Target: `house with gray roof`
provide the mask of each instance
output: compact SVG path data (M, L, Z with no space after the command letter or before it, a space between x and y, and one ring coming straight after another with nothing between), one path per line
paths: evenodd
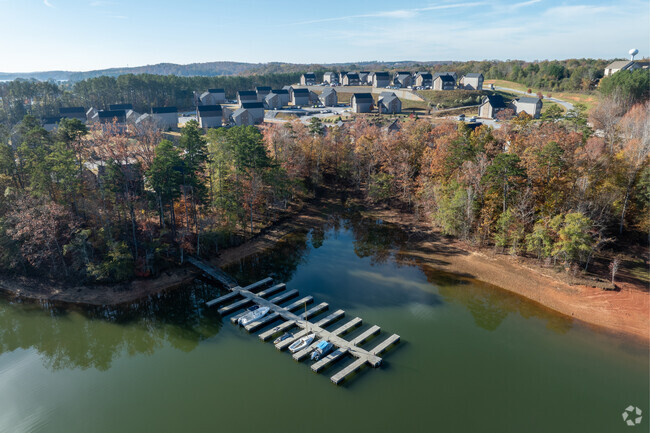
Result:
M459 88L469 90L482 90L483 83L484 79L483 75L480 73L469 73L460 78Z
M197 107L197 119L201 128L216 128L222 126L222 121L223 111L221 105L205 105Z
M239 108L232 113L230 117L230 122L236 126L250 126L254 125L253 117L247 109L243 108Z
M281 96L278 94L272 92L267 95L266 96L264 102L264 107L269 110L278 109L282 108L284 104L282 102Z
M174 129L178 127L178 111L177 107L171 106L173 107L151 107L151 116L154 121L161 129L165 130Z
M359 113L369 113L372 109L374 102L373 98L371 93L354 93L350 100L351 108L352 112Z
M412 85L412 76L410 72L408 71L399 71L394 73L393 84L401 88L407 88L407 87Z
M496 118L497 114L502 111L508 108L502 96L497 94L492 95L488 95L483 97L481 105L479 107L479 117L488 118Z
M250 114L253 123L259 123L263 122L264 118L264 107L263 102L253 101L251 102L243 102L240 107L247 110Z
M41 118L41 124L44 129L49 132L51 132L58 128L58 124L61 120L62 116L49 116Z
M339 71L339 83L342 84L344 76L349 72L345 71Z
M325 72L323 76L323 82L330 84L334 84L338 85L339 83L339 78L338 73L334 72Z
M102 127L105 131L120 132L126 132L126 114L125 110L104 110L97 112L97 120Z
M289 90L287 90L283 88L284 89L275 89L270 92L273 94L278 94L280 98L281 106L285 106L288 105L291 99Z
M454 80L455 81L459 80L456 72L437 72L433 74L432 79L433 80L439 76L446 75L452 76Z
M358 76L360 85L366 85L368 84L368 80L369 72L367 71L360 71L359 73L358 71Z
M254 91L238 91L237 94L237 100L240 107L243 102L256 102L257 100L257 93Z
M343 77L342 85L345 86L356 86L360 85L360 78L358 73L354 73L350 72Z
M90 107L86 112L86 121L89 122L90 122L97 119L92 119L97 115L98 111L96 108L92 107Z
M622 70L626 70L633 71L642 67L638 63L632 60L623 60L619 61L615 61L606 66L604 72L604 76L607 77L612 75L617 72Z
M375 72L371 73L372 86L376 88L384 88L390 85L390 76L388 72Z
M382 92L378 100L377 104L378 110L380 114L394 114L402 112L402 106L401 102L397 96L392 92Z
M313 72L309 72L301 75L300 80L300 84L303 85L308 86L315 85L316 83L316 77L314 73Z
M200 104L205 105L212 105L221 104L226 102L225 91L223 88L212 88L214 89L209 89L205 92L200 95L199 100Z
M259 102L263 102L265 98L271 91L271 87L267 86L259 86L255 88L257 99Z
M336 90L330 87L329 88L325 88L319 96L320 103L325 106L336 106L338 102L338 98Z
M438 75L434 80L433 78L433 83L432 88L435 90L454 90L456 87L456 82L454 78L450 75Z
M541 114L543 103L541 99L536 97L521 97L513 101L513 106L516 114L523 112L527 113L534 118L539 118Z
M296 106L300 106L309 105L310 101L310 97L309 90L305 88L292 88L291 93L291 101L292 105Z
M415 76L415 84L416 86L425 87L431 87L432 85L432 74L428 72L418 72Z
M59 113L62 118L73 119L77 119L85 123L87 119L86 116L86 111L84 107L62 107L59 109Z

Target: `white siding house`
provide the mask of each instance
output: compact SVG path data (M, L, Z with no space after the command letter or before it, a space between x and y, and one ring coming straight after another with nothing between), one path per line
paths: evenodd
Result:
M354 93L351 98L351 108L353 112L358 113L367 113L371 111L374 103L374 101L371 93Z

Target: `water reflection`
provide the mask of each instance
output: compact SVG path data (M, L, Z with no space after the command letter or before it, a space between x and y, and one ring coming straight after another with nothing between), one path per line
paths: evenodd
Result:
M186 352L193 350L200 342L217 334L222 325L219 315L215 312L204 308L205 301L217 295L220 291L211 285L198 281L185 288L159 294L133 304L110 308L99 307L82 309L59 305L43 305L36 303L11 301L6 299L0 300L0 354L18 349L34 348L41 354L45 365L52 370L72 368L107 370L115 359L125 353L131 356L138 354L151 354L165 344Z
M407 233L392 225L354 215L336 215L312 230L293 233L269 251L249 257L226 269L243 285L270 276L277 282L285 282L320 301L329 302L332 307L345 309L390 308L403 308L413 316L423 320L433 317L436 309L450 302L462 306L470 312L477 326L490 331L496 330L510 314L516 313L525 318L535 317L545 322L548 328L563 334L573 326L571 321L524 299L464 275L451 274L434 269L435 261L422 259L425 251L413 249L413 233ZM219 295L219 288L198 280L190 286L159 294L145 300L116 308L93 308L81 310L67 307L26 303L0 299L0 354L16 350L33 348L41 354L45 364L51 369L74 368L108 370L115 359L123 355L152 354L165 345L187 352L194 350L201 342L217 334L222 326L221 318L214 309L206 310L204 302ZM464 253L451 248L444 247L443 255Z

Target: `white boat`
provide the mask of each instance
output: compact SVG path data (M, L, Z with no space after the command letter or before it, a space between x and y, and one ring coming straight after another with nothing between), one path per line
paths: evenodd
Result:
M312 343L315 338L316 335L313 333L301 338L296 341L289 347L289 351L293 353L297 352L305 348Z
M266 315L270 311L269 307L260 307L250 312L243 316L238 319L238 325L245 326L252 322L261 318Z

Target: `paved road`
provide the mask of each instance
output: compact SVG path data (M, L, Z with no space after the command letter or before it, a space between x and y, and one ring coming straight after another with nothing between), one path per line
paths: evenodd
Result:
M559 104L566 108L567 111L572 109L575 107L571 103L552 97L550 98L546 97L544 98L548 100ZM494 86L494 89L504 91L517 93L522 94L528 96L536 96L533 94L528 94L527 92L510 88L502 87L498 86Z

